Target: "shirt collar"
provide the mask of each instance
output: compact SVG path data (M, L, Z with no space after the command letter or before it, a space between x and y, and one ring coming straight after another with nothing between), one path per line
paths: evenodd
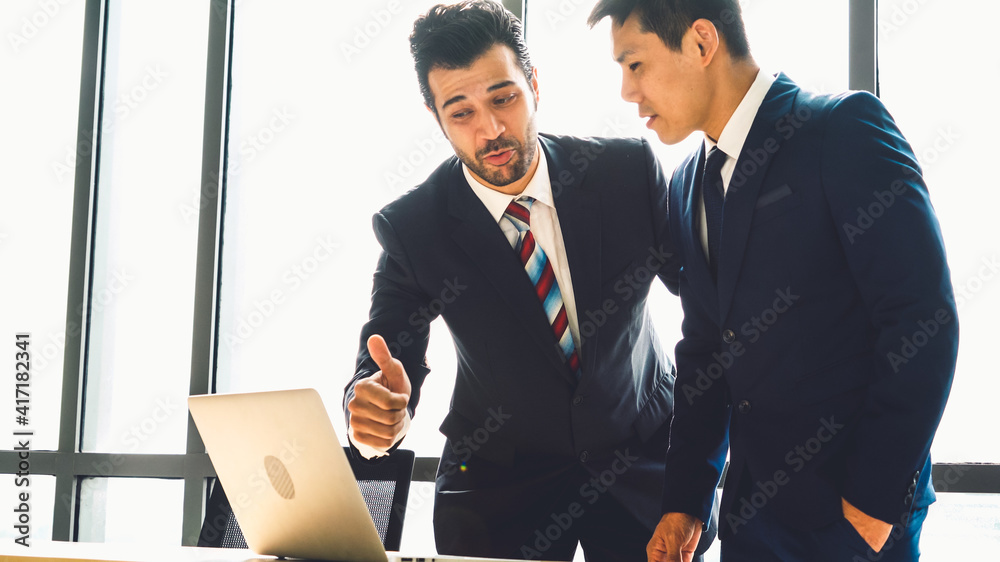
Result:
M757 113L772 84L775 80L775 76L760 69L756 78L722 131L717 144L705 135L705 142L706 152L716 145L730 158L738 159Z
M532 197L536 202L544 204L550 207L554 207L553 199L546 157L540 143L536 141L536 153L539 163L532 178L520 194L514 196L499 192L484 185L477 180L466 165L462 164L463 173L469 185L493 217L498 223L512 200L525 196Z

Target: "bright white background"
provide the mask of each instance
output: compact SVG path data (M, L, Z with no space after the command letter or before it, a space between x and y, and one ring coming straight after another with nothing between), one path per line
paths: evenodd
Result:
M191 212L195 220L187 221L175 211L175 201L198 190L201 164L208 17L199 0L188 0L149 4L118 0L110 4L102 145L95 235L94 296L84 418L83 449L87 451L141 453L183 453L186 436L186 412L193 312L197 212Z
M34 431L31 446L36 449L55 449L58 444L59 405L65 340L67 288L83 28L83 2L69 2L50 17L34 1L0 2L0 71L5 79L0 91L4 133L0 135L0 346L3 384L0 403L0 448L9 450L16 446L10 431L25 429ZM28 427L22 428L14 422L14 335L25 332L31 333L31 404ZM31 512L34 536L50 537L54 501L55 477L35 476L31 478ZM3 475L0 486L0 537L6 546L14 535L13 512L17 492L12 475Z
M424 178L451 150L422 106L406 42L414 18L436 1L358 2L238 0L236 11L229 180L224 240L218 391L228 392L312 386L319 389L342 436L341 390L353 371L359 328L365 320L378 247L370 228L370 215ZM197 225L207 22L205 2L113 2L106 108L107 114L99 207L94 291L102 304L94 316L84 447L105 452L182 452L186 419L182 406L189 374L195 238ZM1000 462L1000 440L983 438L999 385L993 353L1000 284L984 264L1000 255L997 181L987 168L999 119L994 105L1000 74L989 32L966 33L972 23L997 21L1000 7L972 0L881 0L880 11L881 95L920 157L945 236L954 282L966 295L961 304L962 344L954 391L933 451L936 462ZM21 0L0 5L0 67L11 79L1 93L8 133L0 136L0 286L4 291L0 338L29 330L34 336L33 422L37 448L55 447L62 360L82 28L82 1L70 0L49 16L37 1ZM581 135L647 135L633 108L619 99L619 69L611 60L607 23L591 31L584 25L592 0L531 0L527 16L529 45L541 81L540 130ZM765 69L786 72L806 88L833 93L847 88L846 2L743 1L753 54ZM454 352L445 326L434 324L428 356L432 369L406 446L423 456L437 456L444 441L437 428L447 408L454 376ZM90 498L108 517L87 522L95 540L134 536L131 497L145 493L151 506L177 491L137 479L135 489L112 484ZM944 495L936 526L949 534L997 535L996 519L963 523L961 519L997 503L994 497ZM403 543L415 549L429 541L429 484L416 485ZM653 316L668 350L678 338L679 305L665 290L651 296ZM699 141L695 137L676 147L664 147L648 135L668 171ZM180 506L169 508L157 535L175 542ZM52 503L40 492L49 486L38 477L37 511ZM13 494L5 483L0 506Z

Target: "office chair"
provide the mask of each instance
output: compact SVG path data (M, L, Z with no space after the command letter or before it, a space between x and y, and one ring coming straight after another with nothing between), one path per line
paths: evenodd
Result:
M398 449L387 456L374 460L357 459L346 446L345 451L374 524L386 550L399 551L405 512L414 460L414 451ZM215 478L197 546L235 548L248 548L221 484Z

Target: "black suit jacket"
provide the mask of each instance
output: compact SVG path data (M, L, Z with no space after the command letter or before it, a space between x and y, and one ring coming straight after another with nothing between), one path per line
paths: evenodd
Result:
M652 530L660 515L663 457L673 398L674 369L661 347L645 307L651 281L659 276L671 291L676 291L678 269L668 237L666 180L646 141L631 139L586 139L541 135L571 274L580 324L582 374L578 383L569 371L528 277L497 223L468 185L457 158L449 158L420 185L374 215L374 230L383 250L375 272L370 319L361 332L356 374L345 390L345 404L351 399L355 382L378 371L364 344L371 334L381 334L407 370L413 389L408 409L416 411L422 383L429 372L425 362L429 319L441 316L454 337L458 369L451 407L440 429L447 438L438 475L438 502L445 492L453 502L459 492L505 489L505 497L489 499L520 509L529 498L517 495L520 483L555 481L570 466L584 465L595 476L623 458L633 459L608 492ZM469 511L502 510L502 505L483 505L482 497L466 493Z
M762 103L737 162L725 203L717 285L709 272L698 233L698 177L706 156L701 148L676 170L670 186L673 231L683 263L679 287L684 311L683 338L675 350L678 367L677 393L667 469L668 481L688 481L692 486L667 488L663 509L706 516L722 468L728 439L731 457L720 515L721 536L737 530L764 503L794 528L815 529L841 516L841 496L869 515L898 524L912 510L932 502L929 449L949 392L957 353L958 323L941 234L914 153L881 103L867 92L820 97L801 90L784 75L779 75ZM751 497L736 497L740 478L746 478Z

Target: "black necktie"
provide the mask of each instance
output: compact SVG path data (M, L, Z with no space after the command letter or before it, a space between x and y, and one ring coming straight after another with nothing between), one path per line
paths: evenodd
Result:
M702 181L702 194L705 206L709 253L708 260L713 279L717 279L718 263L721 241L725 196L721 170L728 156L716 146L712 148L708 154Z

